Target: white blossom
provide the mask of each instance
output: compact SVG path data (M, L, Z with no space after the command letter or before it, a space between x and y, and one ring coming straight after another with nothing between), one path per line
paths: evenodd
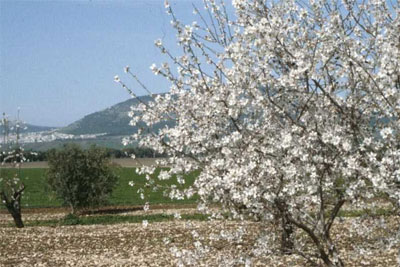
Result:
M133 112L139 116L133 123L141 121L150 126L159 125L168 121L173 123L155 132L143 131L134 136L140 146L149 147L168 156L167 165L172 168L160 172L158 179L164 180L198 171L199 175L190 191L181 190L175 185L168 189L169 196L178 200L197 192L202 208L216 203L235 218L254 218L271 222L277 216L287 215L304 234L311 236L315 246L322 244L322 250L316 250L315 254L309 253L306 244L298 242L295 247L308 257L319 257L328 265L341 266L338 244L327 237L326 233L336 221L325 215L340 211L344 204L362 200L373 201L375 197L385 194L395 203L399 201L398 185L400 160L400 86L399 82L400 64L400 21L397 2L394 8L387 8L385 2L360 4L356 1L309 1L304 4L294 1L232 1L236 14L235 21L229 21L217 1L205 0L205 7L215 18L214 27L184 25L173 16L171 25L177 32L177 40L183 55L170 57L177 71L169 71L169 66L160 69L154 64L150 67L154 74L162 74L171 84L171 91L155 98L153 104L137 106ZM144 168L139 172L154 173L154 169ZM273 249L259 246L267 252ZM275 239L278 233L270 233ZM197 243L199 251L203 247Z

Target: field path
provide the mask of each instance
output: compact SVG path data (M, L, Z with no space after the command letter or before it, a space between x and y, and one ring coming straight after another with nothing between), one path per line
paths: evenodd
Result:
M139 158L135 159L127 158L120 158L116 159L111 159L112 162L117 164L121 166L122 167L137 167L154 165L155 164L157 159L155 158ZM21 165L21 168L48 168L48 164L45 160L40 162L26 162ZM6 168L13 167L9 164L5 164L1 166L0 167L4 167Z

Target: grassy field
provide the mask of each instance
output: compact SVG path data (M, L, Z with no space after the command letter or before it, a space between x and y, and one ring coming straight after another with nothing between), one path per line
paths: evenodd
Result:
M180 201L172 200L164 196L162 190L153 192L152 188L145 188L144 194L145 198L144 200L140 198L140 194L136 192L139 188L143 188L146 182L145 176L136 174L135 168L120 168L117 172L119 176L118 184L114 190L109 202L110 205L142 205L146 202L153 204L190 204L195 202L195 199L185 200ZM46 182L46 168L33 168L31 169L20 169L20 176L26 187L22 201L22 207L27 208L39 208L58 207L62 206L62 201L57 198L48 186ZM192 184L197 174L194 173L186 177L186 186ZM169 185L177 181L173 179L170 181L159 181L158 184L163 185ZM1 171L14 172L10 169L1 169ZM129 185L130 180L131 181L135 182L133 187ZM156 173L160 172L159 168ZM0 207L4 210L4 206Z

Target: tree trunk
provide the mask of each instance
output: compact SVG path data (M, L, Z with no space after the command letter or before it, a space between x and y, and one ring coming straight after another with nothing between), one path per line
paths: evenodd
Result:
M282 230L281 241L281 253L289 255L290 253L291 255L294 248L294 235L293 237L294 232L294 228L292 223L290 223L287 204L282 200L278 199L274 201L278 210L278 218L280 221L281 226Z
M10 201L4 197L3 198L2 196L3 201L4 201L7 208L7 209L12 216L17 227L18 228L23 228L24 226L22 219L20 206L19 199ZM3 196L3 194L1 195Z
M1 198L10 214L11 214L13 218L17 228L23 228L24 226L21 215L21 207L20 205L22 194L25 188L24 184L22 184L18 191L13 192L13 196L11 197L7 197L6 193L4 191L0 192Z
M293 226L289 221L287 217L287 214L282 214L281 217L282 234L281 239L281 250L283 254L292 254L294 247L293 235L294 231Z
M17 228L23 228L24 226L21 215L21 212L15 212L9 209L9 211L11 214L14 220L15 224Z
M71 202L70 204L71 214L74 215L75 215L76 211L74 206Z
M329 247L328 251L329 253L329 257L331 260L332 262L332 259L336 259L332 264L331 266L340 267L344 267L344 264L342 260L338 257L338 253L336 247L331 241L329 237L326 239L328 239L327 246Z

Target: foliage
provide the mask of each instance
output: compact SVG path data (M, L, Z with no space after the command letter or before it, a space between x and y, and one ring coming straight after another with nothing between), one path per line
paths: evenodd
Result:
M114 149L108 148L107 151L107 155L113 158L128 158L133 156L136 158L155 158L164 157L165 155L160 154L149 148L139 147L130 147L132 148Z
M24 161L26 162L45 161L47 160L46 153L41 151L37 151L37 152L30 149L28 150L24 150ZM6 154L0 154L0 161L6 163L13 163L14 160L7 155L7 151ZM17 152L21 149L16 149L17 154L20 154Z
M105 148L107 155L107 157L114 158L130 158L133 154L137 158L155 158L164 157L165 155L160 154L149 148L133 147L118 149L112 148ZM26 162L34 162L47 161L47 151L36 151L32 149L25 149L24 157ZM11 163L12 159L6 154L0 154L0 162ZM101 144L97 146L102 147ZM79 143L76 144L80 145Z
M293 239L285 252L297 254L313 265L318 265L321 260L328 266L343 266L337 243L331 235L332 225L344 204L354 205L374 200L376 195L387 194L395 203L399 203L400 151L398 144L400 139L400 10L397 2L375 1L342 1L338 0L294 1L234 0L235 19L231 20L223 1L205 0L205 15L198 15L203 24L185 25L178 21L167 1L166 8L171 17L183 55L175 57L159 40L154 44L170 59L159 67L154 64L150 68L157 75L161 75L171 82L170 93L154 97L154 101L133 106L131 125L145 122L149 128L164 121L175 120L175 127L163 127L157 134L144 130L131 137L142 145L169 156L165 163L173 167L168 171L160 173L159 180L198 170L202 171L192 188L174 192L174 197L189 197L197 192L206 210L209 203L220 203L236 217L269 221L282 220L281 230L264 236L264 254L269 255L277 254L276 237L282 231ZM294 231L308 235L308 242L301 241ZM136 96L117 75L114 80ZM149 91L126 66L125 71ZM143 173L153 173L155 168L144 168ZM177 67L177 71L171 70L170 61Z
M106 202L116 184L118 177L114 172L104 150L93 146L87 150L82 150L78 145L70 144L59 150L51 150L48 155L49 170L48 171L48 182L53 191L63 200L65 205L69 205L73 214L78 209L97 206Z

